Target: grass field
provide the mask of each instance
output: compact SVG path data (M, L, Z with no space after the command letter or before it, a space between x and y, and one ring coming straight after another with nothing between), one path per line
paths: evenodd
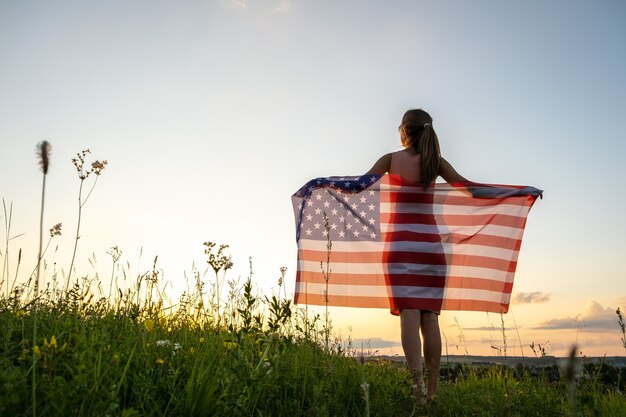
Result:
M410 375L402 364L369 356L334 337L329 318L311 314L304 308L295 308L285 292L283 268L276 292L270 296L256 293L251 274L243 284L226 279L232 264L225 245L204 244L209 278L194 270L194 286L173 302L165 295L156 257L152 270L133 278L132 288L118 288L113 276L106 292L100 279L73 273L74 255L67 276L53 276L40 292L40 265L18 284L19 261L13 271L7 267L11 212L3 205L7 240L4 247L0 302L0 416L424 416L626 416L626 369L603 363L585 364L574 358L561 370L518 367L458 365L442 367L438 397L426 406L416 406L412 394ZM74 248L78 244L81 210L94 187L83 197L83 183L92 172L97 177L107 163L96 161L87 171L83 151L74 161L80 181L79 218ZM48 149L40 143L44 196ZM113 247L109 253L114 265L119 261L120 251ZM50 240L60 233L60 225L50 228ZM625 350L626 342L622 317L618 313ZM46 253L40 237L39 260Z
M249 279L239 288L230 287L229 296L218 305L214 286L206 294L199 282L194 292L184 294L174 308L167 308L157 289L158 281L149 273L137 280L144 283L133 290L118 291L114 300L96 296L98 283L83 277L68 291L44 291L36 301L26 297L28 288L22 287L0 298L0 325L3 330L0 342L0 416L33 415L33 404L38 416L407 416L531 416L562 415L623 416L626 410L624 388L626 369L597 364L573 369L574 375L561 377L551 369L532 375L527 368L491 367L465 365L443 366L439 394L435 401L423 407L416 407L411 394L409 374L401 364L374 357L365 358L358 350L345 347L331 336L329 347L325 346L326 323L317 316L307 317L302 309L294 310L290 300L276 295L260 298L253 293L253 284ZM38 334L35 344L31 339L36 305Z

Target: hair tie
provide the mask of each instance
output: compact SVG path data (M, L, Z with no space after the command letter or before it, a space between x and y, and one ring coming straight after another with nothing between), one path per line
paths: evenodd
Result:
M431 126L431 124L430 123L425 123L423 126L424 130L427 126Z

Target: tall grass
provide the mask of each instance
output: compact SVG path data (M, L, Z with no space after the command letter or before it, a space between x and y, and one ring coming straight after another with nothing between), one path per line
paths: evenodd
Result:
M243 283L227 278L233 265L226 246L207 242L203 245L207 264L216 275L209 280L194 267L193 282L177 300L170 300L155 257L150 271L131 277L130 264L121 267L126 285L112 287L115 271L120 268L121 250L111 247L111 271L108 295L104 292L96 271L95 279L84 275L62 289L48 287L38 291L39 274L32 285L28 280L0 297L0 416L243 416L456 416L623 415L626 405L623 393L626 369L588 364L585 371L553 379L550 373L533 374L528 368L483 367L449 364L444 368L437 400L418 407L412 397L411 376L403 364L365 355L330 335L331 325L327 309L323 322L318 315L309 316L308 309L295 307L284 286L286 268L279 269L278 290L267 296L255 290L252 267ZM8 265L8 242L3 253L3 265ZM502 317L502 332L505 356L507 339ZM461 326L459 340L468 354ZM43 256L41 231L39 262ZM61 231L51 228L51 238ZM618 310L622 332L625 328Z

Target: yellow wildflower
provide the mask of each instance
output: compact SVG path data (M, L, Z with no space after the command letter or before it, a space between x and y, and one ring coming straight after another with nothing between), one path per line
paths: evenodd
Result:
M35 345L33 349L33 351L36 357L39 358L41 357L41 352L38 345Z
M159 325L164 328L167 326L167 319L165 317L161 317L159 320Z
M199 341L200 343L204 343L205 339L204 337L200 337Z
M47 338L44 338L44 348L47 349L56 349L57 347L57 342L55 337L56 336L52 335L50 341L48 342Z
M227 341L223 343L223 345L226 349L230 351L230 350L234 350L238 348L238 344L235 342L233 342Z
M15 312L16 318L20 318L24 316L25 315L25 311L24 309L19 309L16 313Z
M155 361L156 364L159 365L163 365L165 361L161 358L157 358Z
M154 323L153 320L149 319L146 319L144 322L144 326L148 332L152 331L154 327Z

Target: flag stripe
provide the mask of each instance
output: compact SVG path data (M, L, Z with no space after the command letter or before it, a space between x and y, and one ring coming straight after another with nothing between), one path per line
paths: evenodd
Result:
M488 246L498 248L505 248L511 250L519 251L521 244L521 236L520 239L503 236L497 236L484 234L478 235L474 235L458 232L444 237L450 244L461 245L465 242L470 242L475 245ZM395 231L386 233L388 241L402 241L425 242L437 242L441 237L440 235L428 233L422 233L411 231Z
M447 226L468 226L483 225L487 223L500 226L505 226L514 228L518 228L520 221L520 216L494 213L484 214L473 214L469 215L451 214L444 214ZM402 212L393 214L381 213L380 220L385 223L400 224L406 223L411 224L430 224L424 221L428 221L425 217L430 215L425 214L407 213Z
M381 264L365 264L342 262L331 262L329 269L332 274L375 275L394 274L428 274L443 277L447 275L452 275L465 276L473 278L492 279L506 281L512 278L514 271L508 272L496 270L491 268L460 265L453 265L449 266L443 265L419 264L389 263L384 266ZM320 261L316 261L298 260L298 267L299 271L316 273L325 270L324 265L320 265Z
M307 294L311 295L318 294L323 296L328 289L328 301L329 305L334 305L333 297L347 296L368 297L377 297L381 294L394 293L403 294L399 297L410 298L423 298L440 299L445 292L446 296L455 299L461 299L476 300L492 302L501 302L503 298L503 293L501 292L472 288L451 288L425 287L412 285L406 286L369 286L353 285L331 284L327 286L323 283L308 283L306 288ZM296 289L300 289L298 284Z
M418 282L420 286L441 288L443 286L457 288L474 288L489 291L497 291L510 293L512 289L513 283L504 281L487 279L450 276L446 277L444 282L439 276L412 274L399 274L393 278L394 282L404 286L413 285ZM350 274L341 274L332 272L330 275L330 281L336 284L349 285L378 286L382 286L387 285L387 277L383 274L356 275ZM307 283L324 284L325 278L323 272L307 272Z
M507 238L517 238L523 233L522 229L504 226L500 226L487 224L488 225L462 226L458 226L451 230L447 231L440 226L441 231L440 235L445 235L451 232L473 237L478 234L492 236ZM382 233L401 232L405 231L410 232L420 232L420 225L404 224L381 224L380 228ZM389 239L396 237L394 236L390 236Z
M520 212L526 211L526 207L510 204L501 204L483 207L470 205L453 205L434 203L433 202L416 204L412 202L403 203L403 202L394 201L389 203L380 203L380 211L386 213L404 213L419 214L442 215L466 215L471 216L475 215L496 214L511 215L509 216L524 217Z
M508 310L508 302L492 302L481 300L457 300L448 298L442 301L437 299L404 299L400 298L399 300L416 309L437 310L441 309L450 310L477 311L484 311L500 313L506 313ZM345 306L365 308L389 308L389 301L388 297L361 297L352 295L350 296L335 296L335 303L328 305L335 306ZM294 302L298 304L325 305L324 296L317 294L309 294L297 293Z
M514 272L516 264L509 259L501 259L485 256L455 254L447 259L444 253L436 260L438 265L462 265L496 269L502 271ZM332 252L330 259L333 264L341 264L360 263L365 264L380 263L382 259L380 254L373 252ZM433 260L433 252L408 252L395 250L394 261L409 264L413 263L420 264ZM327 253L323 251L319 251L299 250L299 258L306 261L324 262L327 258Z
M454 244L429 241L420 243L420 252L441 253L447 254L458 253L467 255L490 256L500 259L512 259L512 257L518 255L518 251L500 247L487 247L481 245L466 243L460 243ZM339 242L332 242L331 259L334 259L334 254L344 252L380 252L384 247L384 243L374 242ZM300 250L308 251L323 254L319 256L319 260L326 260L327 250L327 242L306 239L302 239L299 243ZM405 251L409 252L415 249L415 241L396 240L393 247L400 251Z

